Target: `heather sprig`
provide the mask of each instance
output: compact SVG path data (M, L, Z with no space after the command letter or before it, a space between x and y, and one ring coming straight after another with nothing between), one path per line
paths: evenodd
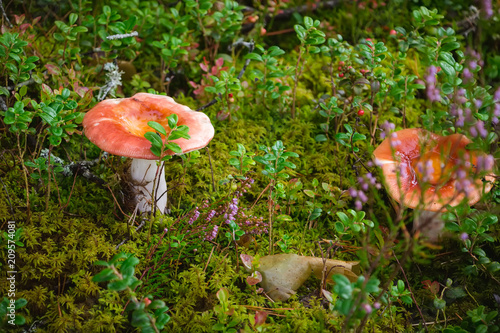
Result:
M192 227L192 234L198 234L202 238L209 241L214 241L220 228L227 229L231 223L235 223L240 229L246 233L256 234L267 233L268 229L267 223L265 223L263 217L257 217L250 214L248 208L244 207L240 207L244 198L244 194L251 188L254 183L254 179L250 178L236 179L236 189L226 196L215 202L210 204L208 200L204 201L202 205L196 207L182 218Z

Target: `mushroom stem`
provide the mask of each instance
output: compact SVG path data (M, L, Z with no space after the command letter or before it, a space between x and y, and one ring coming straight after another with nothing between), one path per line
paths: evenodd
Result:
M154 200L152 197L152 193L157 198L156 205L159 211L164 214L166 208L167 198L167 186L164 173L156 163L158 160L133 159L130 169L130 174L135 194L136 202L139 212L146 212L152 210ZM157 173L158 175L156 182L154 181ZM157 187L153 190L154 184Z
M432 242L436 242L442 233L444 226L444 222L442 218L442 214L446 211L443 209L437 212L433 211L423 210L415 210L414 224L413 227L414 232L420 231L421 234L426 237L428 241Z

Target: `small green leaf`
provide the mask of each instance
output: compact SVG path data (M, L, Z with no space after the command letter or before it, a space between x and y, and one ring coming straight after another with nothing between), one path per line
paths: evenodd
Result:
M71 13L69 16L69 24L71 25L75 24L76 20L77 22L78 16L78 15L74 13Z
M496 272L500 270L500 263L499 263L495 261L493 262L491 262L487 267L488 271L492 272L492 273Z
M168 117L168 126L172 129L176 127L178 122L178 118L177 114L173 114L169 116Z
M64 100L68 99L70 97L70 93L69 89L65 88L62 91L61 96L63 99Z
M451 43L444 44L441 46L441 50L449 52L450 51L460 48L460 43L456 42L449 42Z
M306 29L310 29L313 26L314 22L312 18L307 16L305 17L304 18L304 24Z
M446 75L451 76L455 76L456 74L456 72L453 66L452 66L448 63L444 61L439 61L439 64L443 71Z
M168 137L168 141L171 141L176 140L182 138L186 139L190 139L190 135L183 131L175 130L173 131L172 131Z
M114 272L113 269L109 268L105 268L99 273L93 277L92 281L97 282L102 282L109 281L117 277Z
M25 306L28 303L26 299L22 298L21 298L15 301L15 308L16 310L21 308Z
M50 144L54 146L58 146L62 141L61 137L57 136L50 136L49 139Z
M445 308L446 306L446 301L438 298L435 298L433 303L435 308L439 310L441 310Z
M315 196L315 192L311 190L304 190L304 193L308 196L312 198L316 197Z
M240 161L238 159L234 158L230 158L228 161L229 164L234 166L238 166L240 163Z
M135 327L142 327L148 324L149 324L149 320L146 311L142 310L135 310L134 312L133 310L131 324Z
M324 142L328 140L326 136L327 135L321 134L319 134L315 136L315 141L320 142Z
M23 316L15 314L17 315L15 315L14 324L20 326L21 326L25 324L26 322L26 320Z
M129 268L130 267L134 268L139 262L140 262L138 258L134 256L131 256L121 264L120 269L120 270L124 270Z
M155 132L146 132L144 135L144 136L147 140L151 142L154 147L161 147L163 146L163 142L159 134Z
M245 57L245 59L249 59L261 62L263 61L262 57L259 54L255 53L248 53Z
M178 144L171 142L167 144L166 143L165 148L169 149L175 153L177 154L181 154L182 152L182 150Z
M115 291L120 291L125 290L128 286L129 282L128 279L123 279L125 280L119 280L111 282L108 285L108 289Z
M353 134L352 141L354 142L362 140L365 140L366 138L366 136L362 134L356 132L356 133Z
M351 223L348 217L345 213L341 212L337 212L336 214L345 226L349 226Z
M451 84L447 83L444 83L441 88L442 92L446 95L452 94L454 90L454 88Z
M152 128L159 133L163 135L167 135L167 133L165 129L162 125L157 122L153 121L150 121L146 124Z

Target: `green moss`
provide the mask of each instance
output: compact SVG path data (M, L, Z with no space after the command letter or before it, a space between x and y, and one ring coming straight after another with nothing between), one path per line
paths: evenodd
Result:
M270 90L259 89L258 71L266 71L262 63L251 62L242 78L243 90L232 90L231 121L216 119L225 103L219 102L203 111L211 118L216 133L208 147L183 159L177 156L166 163L165 174L168 184L168 216L146 216L143 228L135 230L142 222L128 202L127 172L131 161L118 156L103 157L102 151L80 133L80 126L52 152L67 162L102 158L89 171L104 182L102 186L82 176L56 174L48 185L29 176L39 172L31 167L24 169L23 163L37 159L41 148L49 148L46 120L34 113L29 135L20 134L21 153L12 127L3 114L0 132L0 225L16 220L16 228L22 228L21 245L16 247L17 297L25 298L29 304L21 311L28 324L41 323L36 332L123 332L133 330L130 319L123 311L128 300L123 294L107 290L104 283L94 283L91 278L101 270L93 264L98 260L109 260L118 250L133 254L140 259L136 276L143 282L134 291L139 299L147 295L166 301L171 319L164 332L210 332L215 324L229 325L232 320L241 332L325 332L342 330L345 318L330 309L333 304L309 295L319 295L320 280L311 280L287 303L274 303L246 281L249 274L243 270L240 254L266 255L271 245L264 226L235 243L225 218L230 200L237 197L239 211L268 223L270 208L274 209L274 242L288 238L285 251L321 257L326 255L345 260L362 260L362 266L390 288L394 280L403 279L394 257L409 259L402 267L427 322L436 319L433 297L421 282L428 279L445 285L447 277L453 279L453 287L467 290L467 295L446 303L448 319L467 318L467 312L484 303L490 311L498 306L490 296L498 291L498 271L488 272L464 248L464 241L447 240L438 249L412 239L404 226L413 220L413 212L400 212L383 189L373 190L364 209L375 226L367 233L351 231L346 241L338 230L338 214L353 207L354 201L347 190L359 186L358 176L378 172L370 163L374 148L380 141L381 126L386 120L401 127L438 127L453 120L449 112L438 122L424 125L422 116L428 108L432 114L450 109L446 104L427 101L424 89L402 97L390 95L395 74L391 57L383 59L373 73L360 73L368 66L357 42L366 37L386 44L402 74L425 79L429 56L411 48L407 54L398 54L404 42L421 43L410 25L414 2L358 2L338 4L337 9L294 13L291 19L265 21L270 35L258 36L267 9L260 5L248 17L258 13L257 28L234 39L250 37L267 49L274 44L285 49L272 71L290 71L279 78L282 83L294 87L299 41L290 29L307 15L322 18L321 28L330 39L342 34L346 42L332 57L322 53L306 55L296 94L297 118L291 119L292 96L289 90L273 100ZM13 56L3 57L0 75L2 88L24 85L5 63L20 67L15 58L40 57L28 76L34 80L24 94L17 88L9 97L2 89L2 98L9 107L21 99L26 110L33 111L33 101L50 103L55 97L47 93L47 88L68 87L79 112L85 112L98 101L82 98L80 89L96 92L106 83L102 66L114 59L131 61L138 73L131 79L125 79L115 93L118 97L129 96L150 86L162 91L167 88L162 80L165 69L160 57L172 50L160 50L151 44L169 32L190 43L167 74L168 88L177 101L196 109L212 97L227 98L226 94L195 96L189 81L199 83L204 72L200 64L211 66L220 55L227 60L222 66L242 68L247 50L238 46L227 52L228 43L217 44L215 17L219 3L198 19L182 0L167 8L154 1L111 1L108 6L122 16L102 25L113 31L122 29L112 23L136 15L138 20L132 28L140 32L136 45L125 47L128 41L116 41L115 51L94 52L103 42L95 24L104 9L90 1L79 1L77 5L39 6L44 1L12 2L6 17L16 17L12 31L22 32L18 37L30 42ZM298 168L285 170L289 177L280 179L273 193L282 185L283 193L270 199L270 180L260 164L251 166L247 175L256 181L250 188L243 188L230 159L239 142L251 153L262 156L259 145L271 146L281 139L288 150L300 155L290 159ZM364 330L372 332L416 331L415 322L422 322L415 307L392 301L367 320ZM54 39L54 20L67 21L71 14L79 14L74 25L85 25L89 30L63 42ZM445 27L468 21L464 10L473 2L433 3L442 10L457 11L442 21ZM500 254L498 226L492 225L488 234L495 238L493 243L477 237L474 242L494 260ZM326 102L334 90L342 113L329 120L329 130L322 127L327 121L319 102ZM357 153L334 138L347 131L345 125L367 138L356 142ZM388 91L372 95L370 83L375 77L385 77ZM227 289L231 311L221 312L217 291ZM473 97L493 104L470 82L469 108L474 109ZM256 310L270 313L262 328L252 327ZM480 18L477 34L494 31L494 24ZM487 142L475 141L498 156L496 137ZM433 42L437 28L428 26L417 31ZM402 25L409 34L391 37L388 31ZM312 228L308 228L313 208L322 209ZM280 11L306 2L280 2ZM491 118L484 104L475 117ZM478 275L464 274L464 267L475 265ZM340 65L341 59L354 68L348 74ZM6 278L0 280L2 295L9 288ZM490 196L483 210L499 204ZM8 252L1 251L0 262L4 270ZM201 211L199 220L188 223L195 210ZM317 134L328 134L328 141L316 142ZM492 45L473 45L494 54ZM216 238L209 239L215 224L220 228ZM214 208L218 215L209 220L206 215ZM246 218L240 216L238 222L245 231ZM377 119L377 130L370 134L373 119ZM35 16L45 17L44 22L32 23ZM464 214L458 221L461 227L468 221ZM2 232L1 248L8 242ZM278 254L282 249L276 244L271 244ZM372 305L376 294L365 300ZM356 114L363 105L365 115ZM453 57L459 59L457 50L452 50ZM372 112L363 103L373 104ZM298 181L302 187L293 192ZM488 74L478 79L486 82Z

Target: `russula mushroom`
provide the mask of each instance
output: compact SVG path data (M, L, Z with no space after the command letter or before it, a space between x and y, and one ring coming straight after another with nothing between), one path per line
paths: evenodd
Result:
M483 182L478 176L479 171L490 172L492 167L486 170L478 170L477 166L478 158L484 159L486 155L481 152L467 149L466 146L472 142L462 134L454 134L446 136L441 136L422 129L406 129L393 133L392 137L386 138L373 152L375 163L382 168L385 180L386 189L392 198L410 208L419 208L426 211L437 212L443 212L446 205L455 206L464 200L471 206L480 200L481 196L492 188L492 182L494 178L490 175L485 176L487 182Z
M130 170L130 177L136 197L136 203L140 212L151 211L153 200L151 196L155 192L156 205L161 213L165 212L167 197L166 193L167 187L163 170L159 170L156 163L159 158L151 152L151 142L144 137L145 132L154 131L147 123L153 121L159 123L169 130L167 117L175 113L178 117L178 125L185 125L189 127L190 140L180 138L172 141L179 145L183 153L189 152L200 149L206 146L214 136L214 129L208 116L201 112L192 111L189 107L176 103L171 97L146 93L139 93L129 98L103 100L87 112L83 120L85 134L89 140L108 153L133 158ZM156 188L153 192L154 179L157 175ZM173 151L167 150L166 154L173 155Z

